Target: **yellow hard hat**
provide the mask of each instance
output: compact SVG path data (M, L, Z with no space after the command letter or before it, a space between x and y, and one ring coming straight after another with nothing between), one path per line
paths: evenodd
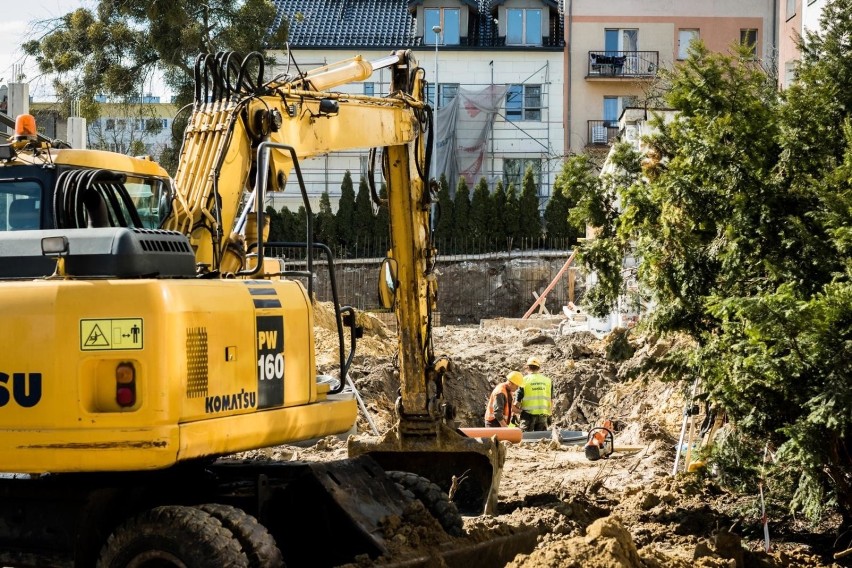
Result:
M510 382L520 387L524 385L524 377L520 372L516 371L511 371L506 375L506 379Z
M534 356L531 356L527 361L526 365L529 367L535 367L540 368L541 366L540 362L538 358Z

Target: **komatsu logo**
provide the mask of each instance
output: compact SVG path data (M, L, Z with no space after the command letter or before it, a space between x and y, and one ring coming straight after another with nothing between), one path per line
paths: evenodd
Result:
M9 374L0 372L0 407L4 407L12 400L21 407L26 408L30 408L38 404L41 399L42 393L42 377L41 373L15 373Z

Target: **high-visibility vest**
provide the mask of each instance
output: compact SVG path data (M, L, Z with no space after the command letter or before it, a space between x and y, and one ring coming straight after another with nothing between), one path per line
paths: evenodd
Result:
M533 415L551 415L551 410L552 384L551 379L544 375L539 373L532 373L524 376L524 396L521 402L521 410Z
M503 416L507 423L511 420L511 395L508 390L508 385L504 382L499 383L491 393L485 415L485 422L495 420L494 406L497 394L503 394L505 399L503 411Z

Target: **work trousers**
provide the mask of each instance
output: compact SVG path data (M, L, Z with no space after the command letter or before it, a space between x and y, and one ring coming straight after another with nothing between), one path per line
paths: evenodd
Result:
M524 431L546 431L549 427L549 416L542 414L531 414L525 411L522 411L520 417L520 428Z

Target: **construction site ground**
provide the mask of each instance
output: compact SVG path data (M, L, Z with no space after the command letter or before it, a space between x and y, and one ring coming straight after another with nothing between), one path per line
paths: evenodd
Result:
M390 523L385 536L392 545L388 557L358 559L357 566L391 564L411 557L436 556L439 547L471 545L530 528L538 529L537 545L529 554L519 554L505 566L522 567L806 567L847 565L831 559L838 546L837 523L829 519L816 527L774 509L768 520L771 549L766 553L758 487L746 494L733 495L708 474L672 474L684 412L684 386L656 374L642 371L646 362L672 349L672 342L619 330L601 338L587 332L560 334L553 324L522 329L491 323L479 326L450 326L434 328L434 352L450 356L453 362L446 384L446 396L457 405L460 426L481 426L485 406L493 386L510 370L522 370L527 357L537 355L542 361L542 371L553 379L553 417L556 428L587 431L606 418L615 419L615 452L607 459L588 461L581 445L563 445L550 438L509 446L500 489L499 512L494 516L464 517L466 535L449 543L434 522ZM360 342L350 375L364 399L379 432L391 426L398 382L394 375L395 336L378 320L362 314L365 336ZM284 446L263 450L265 456L280 459L330 460L346 457L346 443L330 436L311 447ZM332 332L333 315L319 309L316 326L320 370L332 374L337 366L336 333ZM772 487L764 488L768 503L786 503L787 496L772 494ZM358 426L360 435L369 435L371 426L361 415Z

